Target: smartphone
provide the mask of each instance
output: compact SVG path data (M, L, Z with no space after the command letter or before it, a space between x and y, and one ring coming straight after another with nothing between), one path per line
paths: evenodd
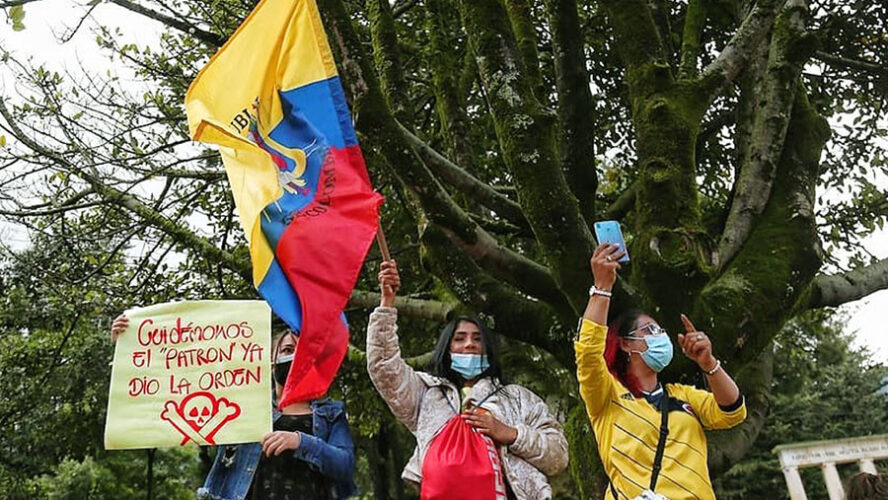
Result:
M628 250L619 225L617 221L609 220L611 221L601 221L594 223L594 232L599 244L607 243L619 246L619 249L626 253L617 261L621 263L629 263L629 257Z

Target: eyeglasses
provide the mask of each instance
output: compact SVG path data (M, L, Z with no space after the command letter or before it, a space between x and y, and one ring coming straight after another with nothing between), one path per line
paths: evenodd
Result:
M662 335L668 335L668 332L656 323L649 323L629 332L623 338L631 340L642 340L644 339L643 335L642 337L632 336L632 334L641 330L647 329L649 331L649 335L653 336Z

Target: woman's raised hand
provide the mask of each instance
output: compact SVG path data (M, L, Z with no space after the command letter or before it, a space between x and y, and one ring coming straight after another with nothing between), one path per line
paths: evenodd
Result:
M712 353L712 343L708 336L702 331L698 331L687 316L682 313L681 320L685 329L685 334L678 334L678 341L684 354L699 365L701 369L708 372L716 366L716 361Z
M380 306L385 307L393 307L396 293L400 286L400 279L396 261L394 259L386 261L382 261L378 275L381 293L381 299Z
M619 246L605 243L600 245L596 248L590 261L595 287L604 290L611 290L617 278L617 271L622 267L618 261L625 253L625 251L620 251Z
M112 323L110 337L112 342L116 343L118 336L126 330L128 325L128 318L124 314L120 314Z

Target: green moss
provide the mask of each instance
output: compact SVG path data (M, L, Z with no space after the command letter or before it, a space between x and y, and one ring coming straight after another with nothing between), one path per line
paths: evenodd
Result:
M819 241L813 213L814 187L818 175L819 157L829 133L828 126L807 101L804 91L800 90L797 95L789 128L770 200L742 248L721 277L707 286L700 295L695 314L704 318L715 327L712 331L717 353L738 368L747 364L767 346L785 322L794 312L794 307L822 265L816 250Z
M711 269L707 261L707 256L711 250L708 237L699 230L687 228L672 229L661 226L652 226L637 232L630 251L632 266L631 282L642 292L647 301L643 306L651 312L658 315L658 319L672 329L680 327L679 314L688 312L701 288L708 282L711 276Z
M404 123L410 123L413 115L407 97L406 84L401 64L394 21L390 3L386 0L369 0L367 4L368 15L372 37L373 57L387 103L397 117Z
M534 94L533 76L527 73L508 14L501 2L479 2L464 0L459 3L465 31L477 63L504 161L514 178L520 203L539 243L544 258L571 304L574 314L579 314L585 306L589 282L588 257L592 250L592 236L579 210L578 202L568 186L562 169L557 145L555 115L543 108ZM560 203L551 203L556 198Z
M598 454L597 444L583 404L578 404L570 412L564 426L564 434L568 442L570 458L569 467L570 473L577 488L580 498L597 498L606 486L606 476Z
M682 58L680 70L680 78L696 76L697 71L697 59L699 54L700 38L706 23L707 11L707 6L705 0L689 0L686 10L685 21L682 38Z

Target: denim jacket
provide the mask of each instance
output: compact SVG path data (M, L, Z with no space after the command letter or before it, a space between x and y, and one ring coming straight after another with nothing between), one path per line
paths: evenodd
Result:
M335 498L344 499L355 494L357 489L354 480L355 458L354 447L345 412L343 403L339 401L322 400L312 402L313 416L313 435L302 434L300 447L294 452L297 457L333 480ZM262 452L261 443L247 443L238 445L223 445L218 448L215 460L203 486L197 491L198 499L215 500L243 500L248 492ZM281 415L276 409L272 414L275 422Z

